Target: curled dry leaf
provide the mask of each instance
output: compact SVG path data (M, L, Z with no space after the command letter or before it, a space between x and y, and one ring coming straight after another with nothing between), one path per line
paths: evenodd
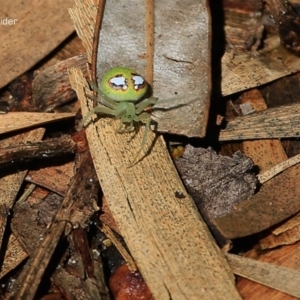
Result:
M259 232L288 218L300 210L299 198L300 190L298 182L298 177L300 166L296 165L284 171L261 186L258 192L246 201L236 206L233 212L224 216L215 218L214 223L224 236L231 239L250 235Z

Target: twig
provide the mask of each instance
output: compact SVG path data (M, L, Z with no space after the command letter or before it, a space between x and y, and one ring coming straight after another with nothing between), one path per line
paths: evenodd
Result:
M55 138L43 141L28 143L24 144L20 144L16 146L11 146L4 148L0 148L0 168L2 168L22 163L28 162L34 159L47 159L73 153L75 152L76 145L73 141L70 136L63 136L59 138Z
M104 8L105 4L105 1L101 0L99 0L97 14L96 21L94 29L94 33L92 49L91 67L92 73L92 81L96 83L97 81L97 54L99 41L101 26L102 21L103 17Z
M153 83L153 77L154 57L154 1L152 0L146 0L146 19L145 23L146 27L146 49L147 53L146 66L146 73L145 71L147 83L148 82L152 87Z

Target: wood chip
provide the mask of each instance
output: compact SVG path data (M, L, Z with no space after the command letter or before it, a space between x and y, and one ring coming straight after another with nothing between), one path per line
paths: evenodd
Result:
M85 54L81 54L57 63L38 72L33 80L32 85L32 102L34 106L38 111L42 112L50 112L55 111L56 108L61 107L66 103L72 100L76 99L76 94L71 88L69 83L67 69L73 66L75 66L81 69L86 73L87 58Z
M73 161L67 162L58 166L43 167L37 170L30 170L27 175L25 179L29 182L31 182L41 186L63 196L66 193L70 179L74 174L74 163Z
M43 141L33 142L25 144L11 145L4 148L0 146L0 168L9 167L16 165L25 164L33 161L34 160L49 160L54 158L58 158L62 156L66 156L68 154L74 154L76 149L76 145L69 135L65 135L58 138L53 138Z
M300 121L300 104L297 103L292 104L274 108L267 109L262 111L256 112L252 114L236 118L228 122L225 129L220 132L219 140L221 141L254 139L277 138L300 137L299 123Z
M264 41L264 50L258 51L258 55L238 55L231 58L227 55L222 58L222 92L223 96L232 94L240 91L259 86L274 80L296 72L300 70L300 59L286 50L280 43L279 37L275 37Z
M1 267L0 278L1 278L5 275L10 271L14 269L23 261L28 257L28 254L24 249L17 238L12 234L9 237L6 248L5 254L3 259L3 263Z
M262 250L270 249L275 248L279 246L285 245L289 245L299 241L300 239L300 213L298 213L290 219L274 229L269 235L259 241L259 245Z
M41 125L60 120L71 118L75 116L75 113L57 113L59 114L51 113L43 113L21 112L11 112L6 114L0 114L0 134L9 132L34 126Z
M227 239L222 239L211 221L214 218L229 214L236 209L236 206L251 197L255 192L257 185L257 179L253 171L253 162L239 151L234 153L232 157L219 155L211 149L195 148L187 144L183 156L175 161L178 170L184 183L206 221L210 225L210 229L221 245L227 242Z

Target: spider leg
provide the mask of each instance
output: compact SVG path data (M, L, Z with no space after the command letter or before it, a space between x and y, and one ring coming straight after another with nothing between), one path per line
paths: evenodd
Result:
M152 98L147 98L143 100L139 103L135 105L136 109L136 113L139 114L149 106L152 105L168 103L172 101L174 101L178 100L178 97L174 97L167 99L161 100L157 98L151 97ZM175 108L178 106L187 105L185 104L178 104L174 106L176 107L171 107L166 109L169 109ZM191 100L193 101L187 102L189 103L194 101L196 100Z
M107 97L93 82L89 81L88 81L91 87L98 92L98 97L93 96L89 95L85 95L89 98L98 102L99 102L105 106L111 108L111 109L115 109L116 107L116 103L112 100Z
M107 107L111 109L115 109L116 107L115 103L111 100L107 101L108 100L103 97L99 97L86 94L86 95L88 98L93 100L94 101L98 102Z
M196 99L198 98L192 99L192 100L185 103L178 103L179 98L178 99L178 96L167 99L165 99L161 100L156 98L148 98L143 100L139 103L135 105L136 109L136 113L139 114L149 106L154 105L156 106L152 107L152 111L157 110L169 110L177 108L179 108L188 104L190 104L198 100ZM172 101L176 101L173 106L164 108L162 107L158 107L155 105L158 105L168 103Z
M120 123L117 129L116 130L117 133L123 133L126 131L123 129L123 125L125 125L124 120L123 122L122 118L126 112L125 106L123 109L119 109L117 108L115 112L115 114L116 118L120 119Z
M131 121L127 127L126 127L124 131L127 132L131 132L135 130L135 128L133 124L133 121Z
M124 129L122 128L124 124L121 119L118 127L116 130L117 133L123 133L124 131Z
M120 124L119 126L116 130L117 133L126 133L134 131L135 127L134 129L133 121L132 121L129 123L125 123L121 120L123 119L120 120ZM125 128L121 128L124 126L122 125L126 126ZM130 124L127 126L126 125L126 124Z
M166 99L161 99L163 100L158 99L155 104L161 104L168 103L172 101L178 101L180 99L177 95L176 97L174 97Z
M78 132L79 131L84 127L84 125L89 118L94 114L102 114L115 116L116 114L114 110L107 107L102 106L98 106L90 110L87 114L82 120L78 128Z
M141 114L137 117L139 121L145 121L145 129L142 140L140 149L139 150L132 161L132 162L129 167L132 167L134 164L137 158L144 148L144 147L146 143L150 127L151 122L151 118L149 114L145 112Z
M157 100L154 107L152 107L152 112L156 110L169 111L167 110L177 109L184 106L189 105L198 100L198 98L195 98L187 102L183 103L178 102L179 98L178 97L174 97L172 98L161 100ZM164 104L172 101L175 101L171 107L157 107L157 105Z
M145 109L151 105L153 105L157 103L158 99L156 98L147 98L143 100L139 103L135 105L136 109L136 114L138 115Z

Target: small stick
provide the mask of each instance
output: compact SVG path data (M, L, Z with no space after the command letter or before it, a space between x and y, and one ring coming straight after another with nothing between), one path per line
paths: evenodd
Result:
M96 71L97 65L97 54L99 42L100 33L103 16L105 0L99 0L97 14L95 26L94 30L94 34L92 48L92 59L91 63L92 77L92 81L97 82L97 69Z
M300 162L300 154L291 158L276 165L270 169L262 173L257 176L260 183L264 183L290 167Z
M68 136L64 136L60 138L55 138L43 141L20 144L16 146L11 146L3 148L0 148L0 168L11 166L14 164L28 162L34 159L47 159L52 157L56 157L76 152L75 151L76 145L72 139Z
M153 86L153 77L154 55L154 1L152 0L146 0L146 18L145 22L146 28L146 50L147 54L146 63L146 79L150 86Z

